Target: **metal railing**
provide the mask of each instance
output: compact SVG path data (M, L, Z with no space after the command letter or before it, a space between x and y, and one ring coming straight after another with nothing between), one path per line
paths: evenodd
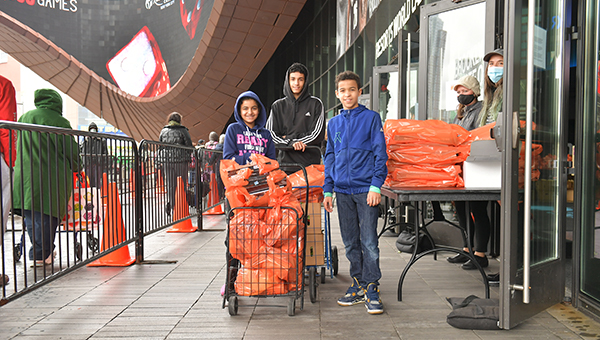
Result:
M125 265L144 262L144 237L183 221L196 217L198 230L202 230L202 213L223 204L224 194L217 165L223 154L219 151L189 148L144 140L139 145L131 138L37 125L8 122L0 122L0 129L8 130L11 140L15 136L16 160L11 150L7 164L17 163L11 172L0 167L0 185L10 187L0 193L3 211L10 212L8 218L0 215L0 221L7 231L0 233L2 255L0 284L6 275L10 280L0 286L0 306L84 265Z

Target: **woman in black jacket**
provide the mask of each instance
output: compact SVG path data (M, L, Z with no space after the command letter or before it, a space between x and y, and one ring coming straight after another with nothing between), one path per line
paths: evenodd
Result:
M163 167L163 174L165 177L165 183L167 187L168 201L166 205L166 213L170 215L175 203L175 197L177 186L177 178L182 177L184 185L187 185L188 166L191 161L191 154L194 150L175 147L161 146L159 153L159 158ZM187 128L181 124L181 114L174 112L168 116L167 125L160 131L159 140L161 143L170 144L192 148L193 147L190 134Z

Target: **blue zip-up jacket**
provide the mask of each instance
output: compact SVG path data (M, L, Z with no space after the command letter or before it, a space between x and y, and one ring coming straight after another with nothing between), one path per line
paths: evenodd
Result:
M244 166L249 160L251 154L256 153L263 155L271 159L276 159L275 145L271 136L270 131L264 128L267 118L266 110L259 98L253 91L246 91L238 96L234 109L234 113L236 121L227 128L225 140L223 147L223 159L230 159L234 158L237 163ZM241 98L249 97L257 101L260 107L260 111L253 128L248 127L243 120L239 112L239 107L241 104Z
M385 139L381 119L378 113L374 112L359 104L359 106L351 110L341 110L340 114L334 117L329 121L327 131L328 140L325 158L325 180L323 189L325 193L338 192L346 194L355 194L368 192L371 187L377 188L376 193L383 184L387 176L387 158Z

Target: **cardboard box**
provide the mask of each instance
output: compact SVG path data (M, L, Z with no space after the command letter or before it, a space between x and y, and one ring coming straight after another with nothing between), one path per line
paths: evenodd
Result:
M305 265L324 265L324 233L319 233L317 234L307 234L306 239L306 252Z
M473 189L480 188L486 188L501 189L501 174L501 154L497 149L495 140L479 140L471 142L471 149L469 157L463 162L463 176L465 188Z
M312 234L322 234L322 221L321 217L322 211L322 207L320 203L308 203L308 218L307 235Z

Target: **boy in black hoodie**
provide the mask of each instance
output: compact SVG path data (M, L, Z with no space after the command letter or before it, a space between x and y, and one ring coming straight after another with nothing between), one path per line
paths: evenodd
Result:
M323 105L320 99L311 95L308 91L308 70L303 64L294 63L287 70L284 82L283 91L285 97L274 102L271 107L271 112L265 127L270 131L277 147L293 147L295 150L279 151L278 160L281 164L289 163L297 163L307 166L311 164L319 164L321 160L320 150L313 148L305 149L308 145L320 147L325 135L325 126Z

